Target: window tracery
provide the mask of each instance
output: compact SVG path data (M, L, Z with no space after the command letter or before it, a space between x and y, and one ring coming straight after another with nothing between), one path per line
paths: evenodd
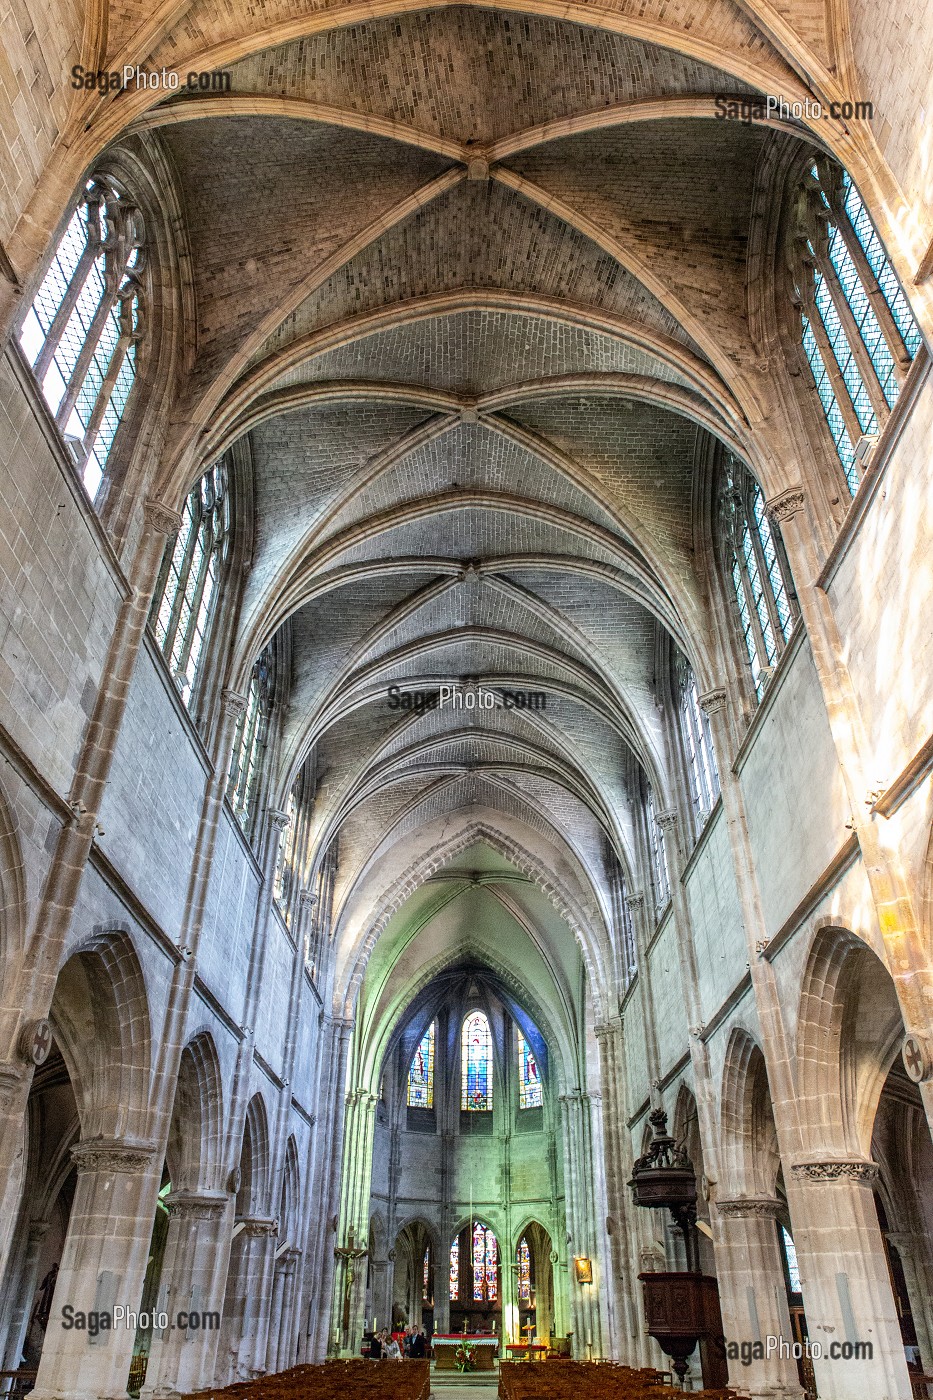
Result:
M231 527L231 503L226 464L222 460L209 469L190 492L183 509L181 526L175 539L166 551L155 593L151 621L156 640L165 657L186 706L190 706L225 564L228 558Z
M452 1301L457 1301L459 1297L459 1237L456 1237L451 1245L449 1267L449 1296Z
M91 500L96 497L137 373L139 351L146 331L144 277L146 264L144 222L139 208L103 176L89 179L20 330L19 341L57 424L68 443Z
M752 474L734 454L725 452L720 496L720 514L726 566L736 601L744 644L757 697L762 698L766 683L791 634L797 610L789 572L778 532L769 520L762 491Z
M435 1022L432 1022L422 1038L414 1054L408 1073L407 1107L433 1109L434 1100Z
M467 1111L488 1111L492 1109L492 1041L489 1023L484 1013L477 1011L467 1016L463 1024L461 1038L461 1109Z
M491 1228L479 1222L475 1222L472 1234L473 1301L495 1301L498 1295L498 1247L496 1237Z
M822 155L809 166L797 191L791 226L790 258L795 300L801 316L801 341L833 443L852 496L858 488L867 445L877 437L899 395L902 382L921 344L920 333L902 288L857 189L847 171Z
M655 808L651 784L646 784L645 812L656 913L660 913L669 901L671 896L669 877L662 833Z
M519 1071L519 1109L536 1108L543 1106L543 1093L537 1061L531 1048L520 1029L517 1034Z

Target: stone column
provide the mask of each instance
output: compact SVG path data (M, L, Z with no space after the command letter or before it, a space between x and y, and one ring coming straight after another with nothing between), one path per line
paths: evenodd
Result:
M903 1269L924 1374L933 1374L933 1280L926 1237L918 1233L900 1232L889 1232L887 1237L890 1245L896 1250Z
M180 516L159 501L145 502L144 523L126 592L119 606L92 712L83 738L67 800L72 816L59 829L37 904L31 936L17 973L12 975L9 1000L0 1013L0 1278L5 1272L13 1227L16 1219L19 1184L17 1165L22 1153L23 1124L35 1063L21 1047L30 1027L48 1015L86 865L89 858L166 541L180 526Z
M10 1310L3 1354L3 1369L17 1369L25 1341L32 1305L39 1282L38 1272L43 1243L50 1229L50 1221L35 1221L28 1225L22 1261L14 1286L11 1279L5 1294L5 1301Z
M97 1400L125 1396L136 1331L135 1325L125 1326L125 1315L117 1314L116 1326L93 1335L76 1327L65 1330L62 1309L67 1306L84 1313L113 1313L115 1309L138 1310L146 1270L163 1160L151 1144L101 1138L84 1141L71 1150L78 1169L76 1192L57 1282L54 1302L34 1392L36 1400L53 1400L66 1395L73 1400Z
M294 1315L297 1301L297 1288L301 1251L296 1248L285 1249L275 1263L275 1283L270 1331L267 1370L274 1371L281 1370L296 1364L296 1320Z
M630 1205L626 1188L633 1166L630 1136L625 1126L626 1114L623 1096L625 1091L626 1077L621 1018L615 1017L594 1028L600 1056L601 1081L603 1088L603 1121L606 1163L606 1200L609 1219L607 1225L611 1276L606 1283L617 1292L614 1310L617 1325L609 1330L611 1353L614 1358L636 1366L640 1364L638 1345L640 1304L635 1295L637 1271L633 1267L635 1260L630 1246L636 1241L629 1222Z
M791 1205L809 1338L823 1347L823 1357L812 1357L820 1400L911 1400L912 1394L873 1191L879 1168L873 1162L852 1158L798 1162L791 1167ZM872 1356L845 1354L858 1345L870 1344ZM843 1352L834 1358L831 1349Z
M372 1156L377 1097L364 1089L358 1089L348 1098L344 1139L344 1162L338 1242L340 1251L367 1249ZM341 1353L356 1356L363 1326L365 1302L365 1265L342 1252L338 1257L334 1294L334 1328L341 1338ZM349 1296L348 1327L344 1327L348 1292Z
M568 1231L571 1237L568 1265L574 1338L573 1353L579 1359L586 1359L589 1354L599 1356L601 1347L600 1315L594 1292L599 1283L595 1268L593 1284L582 1284L577 1281L573 1258L580 1255L594 1260L594 1236L591 1219L592 1183L586 1177L587 1165L591 1161L587 1095L578 1090L559 1096L564 1115L563 1137Z
M335 1265L334 1249L341 1176L340 1144L342 1139L348 1050L354 1022L346 1017L329 1022L322 1063L322 1091L316 1100L326 1108L317 1139L319 1147L318 1170L315 1183L319 1196L319 1232L313 1248L308 1248L305 1299L314 1300L308 1314L307 1360L320 1361L328 1354L335 1324L332 1305Z
M791 1339L792 1333L776 1223L781 1207L777 1199L744 1197L717 1201L714 1218L717 1269L724 1334L728 1342L765 1344L768 1337ZM800 1399L803 1395L794 1358L780 1355L776 1349L770 1357L753 1358L751 1365L729 1362L730 1383L749 1393L753 1400Z
M240 1220L231 1246L226 1296L227 1310L224 1319L225 1354L218 1360L218 1384L251 1379L264 1373L272 1286L273 1262L278 1231L278 1221L263 1217L247 1217Z
M153 1332L143 1397L171 1397L207 1388L213 1381L223 1308L233 1219L233 1200L224 1193L193 1193L171 1192L166 1202L170 1216L158 1304L158 1311L168 1313L170 1328ZM179 1314L199 1313L196 1325L179 1326Z

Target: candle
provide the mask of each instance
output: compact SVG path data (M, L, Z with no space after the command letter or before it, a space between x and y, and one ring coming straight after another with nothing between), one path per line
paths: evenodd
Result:
M375 1334L377 1327L377 1319L374 1314L372 1329Z

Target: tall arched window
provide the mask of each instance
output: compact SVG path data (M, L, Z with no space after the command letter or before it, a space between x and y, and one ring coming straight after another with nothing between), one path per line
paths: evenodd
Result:
M645 815L650 857L655 909L658 914L666 906L671 896L667 862L663 839L655 808L651 784L646 784Z
M459 1236L451 1244L449 1266L449 1296L452 1301L457 1301L459 1297Z
M58 425L69 445L91 499L95 498L137 373L137 357L145 326L143 288L145 236L141 211L108 180L97 176L88 182L21 328L20 343Z
M780 1241L784 1258L787 1285L790 1292L795 1293L801 1293L801 1284L796 1249L791 1236L783 1224L779 1224Z
M469 1111L487 1111L492 1109L492 1040L488 1019L482 1012L476 1011L469 1015L463 1023L461 1039L461 1109Z
M530 1303L532 1286L531 1271L531 1252L526 1238L523 1236L519 1244L517 1252L518 1274L518 1286L519 1298L521 1302Z
M675 687L679 700L680 725L691 788L691 796L698 824L701 825L710 812L719 794L719 778L714 755L709 720L700 704L695 678L692 669L684 656L678 653L675 657Z
M473 1228L472 1242L473 1294L474 1301L495 1301L498 1295L498 1247L495 1233L487 1226L477 1221Z
M422 1301L426 1303L430 1302L431 1296L431 1251L430 1245L426 1248L423 1260L423 1278Z
M543 1106L543 1094L537 1062L532 1050L520 1029L517 1034L519 1081L519 1109L537 1108Z
M259 656L253 666L246 707L238 722L231 759L227 795L236 816L244 830L250 831L255 814L255 798L262 757L268 737L268 725L274 693L274 663L272 649L268 646Z
M275 901L287 922L290 909L290 899L294 884L298 818L297 781L288 795L285 811L289 821L280 832L276 861L273 892Z
M411 1108L433 1109L435 1038L435 1025L433 1021L422 1038L416 1050L408 1072L407 1106Z
M186 705L190 704L229 546L231 515L226 465L220 461L203 475L187 498L178 535L166 551L150 618L155 635Z
M727 452L724 461L720 500L720 512L727 567L736 599L745 647L757 696L761 699L768 678L790 636L796 612L796 603L780 537L768 517L762 492L755 478L738 458Z
M922 340L904 293L850 175L829 158L819 156L809 168L798 191L791 228L795 294L801 313L802 345L851 495L858 489L866 447L876 438L899 394L901 385Z

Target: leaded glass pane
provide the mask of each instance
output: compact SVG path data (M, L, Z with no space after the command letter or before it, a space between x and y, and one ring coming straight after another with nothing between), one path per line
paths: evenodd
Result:
M782 1224L780 1228L783 1248L786 1262L790 1291L796 1293L801 1292L801 1284L796 1249L790 1234Z
M519 1297L521 1302L530 1303L531 1297L531 1255L527 1240L523 1237L519 1244L517 1253Z
M435 1026L432 1022L415 1051L409 1070L407 1100L407 1107L431 1109L433 1105L434 1060L435 1050Z
M847 171L843 173L843 184L846 189L845 210L883 295L909 355L913 359L921 345L921 336L903 290L886 254L882 243L859 194Z
M449 1279L449 1297L455 1302L459 1297L459 1239L455 1239L450 1250Z
M840 409L816 339L808 319L803 317L803 346L814 378L825 416L850 492L854 496L859 483L859 478L855 463L854 448L847 430L844 417Z
M461 1109L469 1111L486 1111L492 1109L492 1045L490 1028L486 1016L480 1012L473 1012L464 1022L461 1040L461 1072L462 1076Z
M520 1087L520 1098L519 1105L521 1109L542 1107L543 1095L537 1063L531 1047L519 1029L518 1034L518 1044Z
M498 1293L498 1248L495 1235L489 1227L476 1221L472 1234L473 1296L474 1301L495 1301Z

